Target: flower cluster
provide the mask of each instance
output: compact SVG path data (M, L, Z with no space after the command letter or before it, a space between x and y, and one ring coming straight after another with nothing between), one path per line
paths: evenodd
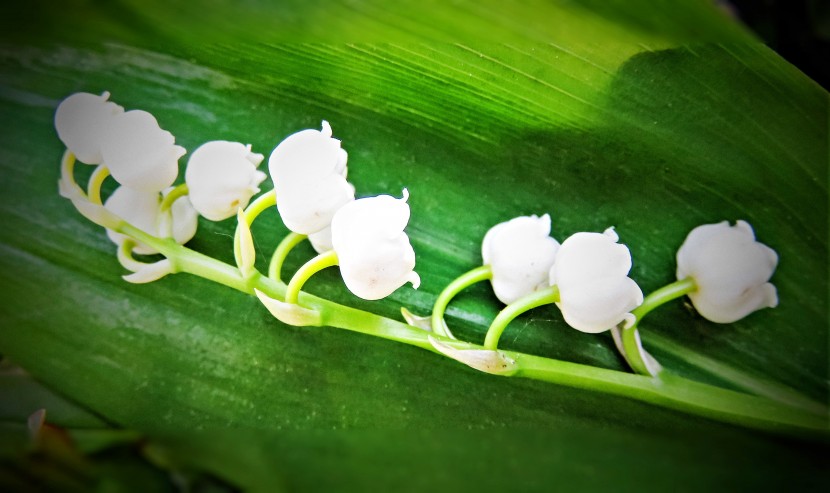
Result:
M409 193L405 188L400 199L387 195L357 198L354 186L347 180L348 156L326 120L319 129L305 129L287 136L271 152L267 163L274 189L251 202L268 175L257 169L265 158L246 144L221 140L206 142L194 150L187 163L183 184L174 187L179 171L178 160L187 153L150 113L140 110L127 110L109 100L109 94L74 93L57 107L54 125L70 156L96 167L86 195L73 180L71 159L66 159L59 188L83 214L107 228L107 236L119 246L119 261L134 274L124 277L132 282L148 282L175 271L167 238L183 245L195 235L199 215L214 222L236 216L238 223L234 244L238 275L228 282L254 292L277 318L296 325L324 325L324 314L302 304L299 294L305 280L322 268L338 265L347 289L367 301L384 298L409 282L416 289L421 280L415 269L415 253L405 230L410 218ZM776 252L757 241L748 222L707 224L693 229L677 253L677 281L646 296L630 275L632 255L612 226L603 232L576 232L561 243L551 236L551 217L547 214L516 217L491 227L482 240L482 265L451 283L439 297L426 328L423 317L406 317L414 325L431 330L430 342L437 351L484 371L510 375L516 362L495 350L504 327L520 312L546 304L556 304L569 326L586 333L610 331L629 364L640 373L657 375L661 367L642 347L637 328L642 317L659 304L687 294L702 317L717 323L734 322L761 308L777 306L777 289L769 282L779 261ZM266 207L275 206L291 233L276 249L268 276L281 283L279 272L284 258L297 242L307 238L319 255L302 266L286 286L282 301L254 286L256 253L249 223ZM442 316L450 298L466 285L489 279L496 297L507 306L489 328L483 348L458 348L447 343L454 339ZM99 187L108 174L120 184L102 204ZM147 265L132 258L132 253L165 255L165 260Z

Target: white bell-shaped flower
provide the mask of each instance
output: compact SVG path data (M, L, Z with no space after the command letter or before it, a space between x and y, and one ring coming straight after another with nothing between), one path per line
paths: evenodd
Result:
M733 227L726 221L715 224L702 225L692 230L677 253L677 279L693 278L698 289L688 295L699 313L710 321L721 323L732 323L759 309L778 306L777 289L768 281L777 267L778 256L774 250L756 241L752 227L745 221L739 220Z
M643 295L638 285L627 276L632 264L630 252L625 245L617 243L618 237L612 227L601 234L583 232L574 234L563 242L557 253L554 264L550 271L550 284L558 286L560 295L559 307L566 322L574 328L586 333L600 333L634 317L629 313L643 302Z
M354 187L346 180L347 168L347 152L341 148L340 141L331 137L332 131L328 122L322 121L322 131L310 129L304 130L291 135L284 140L274 149L269 158L269 171L274 184L277 197L277 206L283 221L288 228L295 232L308 235L321 231L329 226L335 213L344 205L354 200Z
M87 164L96 165L102 162L101 148L104 132L109 126L114 116L124 112L124 108L108 100L110 95L107 91L100 95L80 92L71 95L60 103L56 111L54 121L56 130L60 139L68 149L79 161Z
M490 265L492 272L491 283L495 294L502 303L509 304L537 290L548 286L549 272L554 262L556 253L560 245L554 238L550 237L551 221L549 214L539 217L535 215L518 217L492 227L486 234L482 243L482 256L484 265Z
M408 193L404 188L402 200L386 195L358 199L345 205L337 211L331 223L332 243L338 258L341 274L348 289L357 296L369 300L384 298L409 281L416 289L420 283L419 275L413 271L415 264L415 253L404 230L409 220L410 209L407 203Z
M160 128L154 116L143 110L133 110L114 116L103 134L101 153L103 158L103 164L107 166L113 177L122 185L138 190L158 192L172 185L178 174L178 159L187 152L183 147L175 145L175 139L171 133Z
M210 220L219 221L235 215L239 208L245 208L253 195L260 191L259 186L268 175L256 169L265 157L261 154L251 152L251 146L235 142L221 141L211 141L200 146L190 156L185 174L185 178L191 203L198 213Z
M105 208L140 229L151 235L164 237L168 235L167 226L169 218L162 217L166 214L172 214L172 236L177 243L183 244L190 240L196 234L198 215L186 196L180 198L175 201L167 213L162 213L160 207L163 195L167 194L171 189L166 190L164 194L133 189L125 186L117 188L104 204ZM108 229L107 234L111 241L120 246L128 238L124 235ZM139 254L155 254L156 250L138 241L134 251Z

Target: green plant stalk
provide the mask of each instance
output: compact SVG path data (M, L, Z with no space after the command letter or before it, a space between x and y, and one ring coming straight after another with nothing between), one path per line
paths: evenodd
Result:
M454 339L456 339L444 323L444 313L449 303L459 292L473 284L492 278L492 268L488 265L484 265L471 270L452 281L439 295L434 304L431 316L431 328L433 333Z
M630 312L634 317L634 323L627 327L623 327L621 331L621 338L626 360L635 372L642 375L651 375L642 353L641 343L638 339L638 324L648 313L661 305L695 291L697 287L693 278L689 277L669 284L660 288L646 296L641 305Z
M189 194L189 189L186 183L184 183L177 186L166 195L163 199L160 205L160 211L163 212L169 211L175 201L184 196Z
M497 349L498 342L503 332L511 321L521 314L534 308L541 306L558 302L560 298L558 287L555 285L544 289L536 291L508 305L502 310L499 313L489 327L483 344L485 349L493 350Z
M290 232L278 245L274 252L270 263L269 264L268 277L276 281L281 282L282 268L285 260L292 249L308 237L308 236L293 232Z
M290 281L287 288L285 296L285 302L290 303L297 304L300 291L305 283L316 273L326 268L338 265L338 258L335 250L329 250L313 258L300 267Z
M763 398L692 381L678 376L667 375L663 378L654 378L509 351L502 351L505 355L515 360L518 376L629 398L666 408L746 427L827 440L830 436L827 409L815 412ZM259 274L243 279L237 268L177 244L172 239L163 239L150 235L123 221L115 230L151 246L171 260L175 271L187 273L208 279L249 294L257 289L276 299L283 298L286 292L285 284ZM463 349L484 349L480 345L460 342L364 311L337 304L306 293L300 293L299 300L303 306L323 313L326 325L416 346L437 353L428 340L429 336Z
M90 177L88 184L88 198L91 203L98 205L102 205L101 192L101 187L103 183L110 174L110 172L106 166L98 165Z

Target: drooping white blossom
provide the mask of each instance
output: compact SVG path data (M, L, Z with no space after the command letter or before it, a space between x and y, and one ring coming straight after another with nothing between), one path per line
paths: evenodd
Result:
M404 230L409 220L410 209L407 203L408 193L404 188L402 200L386 195L358 199L348 203L337 211L331 223L332 243L338 258L341 274L348 289L355 295L368 300L382 299L409 281L416 289L420 283L419 275L413 271L415 264L415 253Z
M698 289L688 295L700 314L713 322L730 323L738 320L759 309L778 306L777 290L769 281L777 265L778 256L774 250L756 241L752 227L745 221L739 220L733 227L726 221L715 224L702 225L692 230L677 253L677 279L692 278Z
M187 152L183 147L175 145L175 139L171 133L160 128L155 117L146 111L133 110L114 116L102 134L101 152L103 159L103 164L107 166L113 177L122 185L138 190L158 192L172 185L178 174L178 159Z
M535 215L518 217L492 227L486 234L482 243L482 253L483 263L490 266L492 270L491 284L498 299L505 304L511 303L537 290L548 286L549 272L554 262L556 253L560 245L554 238L550 237L551 221L549 214L539 217Z
M55 127L60 139L69 150L81 162L92 165L100 164L103 160L101 150L104 133L112 121L113 117L124 112L124 108L108 100L110 95L107 91L100 95L81 92L71 95L62 101L57 108L54 119Z
M265 157L261 154L251 152L251 146L235 142L221 141L211 141L202 145L193 152L189 158L185 174L185 180L188 186L190 201L198 213L210 220L219 221L235 215L239 208L245 208L253 195L260 191L259 186L268 175L256 169Z
M174 202L168 212L163 213L160 208L162 197L171 190L167 190L163 193L137 190L124 186L117 188L105 202L104 207L136 227L151 235L163 237L168 236L168 219L165 215L172 214L172 236L177 243L184 244L196 234L198 215L185 195ZM111 241L120 246L129 237L108 229L107 234ZM135 252L141 254L155 254L156 250L140 242L136 242Z
M332 131L328 122L322 121L322 130L306 129L291 135L284 140L274 149L269 158L269 171L274 184L277 197L277 206L281 217L286 226L294 232L310 235L328 227L338 209L354 200L354 187L346 180L347 170L347 152L341 148L340 141L331 137Z
M556 255L555 261L550 271L550 284L558 286L560 294L560 301L558 305L566 322L574 328L583 332L596 333L605 331L632 317L630 312L643 302L643 295L638 285L627 276L632 264L630 252L625 245L617 243L618 237L612 227L601 234L583 232L574 234L563 242Z

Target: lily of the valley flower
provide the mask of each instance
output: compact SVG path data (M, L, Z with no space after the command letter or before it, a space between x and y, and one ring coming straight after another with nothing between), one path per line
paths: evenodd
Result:
M409 281L416 289L420 283L419 275L413 271L415 264L415 254L407 236L403 231L409 220L410 209L407 203L408 191L404 188L402 200L388 195L364 198L349 202L337 211L331 223L332 243L338 258L341 274L348 289L357 296L369 300L384 298Z
M346 181L347 169L347 152L340 147L340 141L331 137L332 131L328 122L323 121L321 131L309 129L298 132L286 138L274 149L269 158L269 170L274 183L277 199L277 206L283 221L288 228L297 233L311 235L329 227L336 212L347 203L354 201L354 187ZM319 245L325 246L326 242L317 242L315 249Z
M559 307L566 322L574 328L583 332L592 333L602 332L634 317L629 312L643 302L643 295L638 285L627 276L632 264L630 252L626 246L617 243L618 237L612 227L601 233L576 233L563 242L556 255L555 263L550 271L550 284L558 286L560 295Z
M124 108L108 100L110 95L107 91L100 95L80 92L71 95L60 103L56 111L54 121L56 130L60 139L79 161L87 164L96 165L101 163L103 159L101 151L102 135L116 115L123 114Z
M535 215L518 217L495 226L486 233L482 245L482 257L485 265L490 265L492 272L491 284L498 299L505 304L509 304L537 290L548 286L549 273L560 245L554 238L550 237L551 221L549 214L539 217Z
M692 278L698 289L688 294L697 311L712 322L729 323L736 321L759 309L778 306L777 290L769 281L777 265L778 257L775 251L763 244L756 241L752 227L745 221L739 220L733 227L726 221L715 224L702 225L692 230L677 253L677 279Z
M164 214L172 214L172 236L177 243L183 244L190 240L196 233L198 216L187 197L182 197L175 201L168 212L162 212L160 207L163 195L158 192L150 192L133 189L125 186L121 186L115 190L105 203L104 207L136 227L151 235L164 237L169 235L164 227L165 221ZM107 234L111 241L120 246L128 238L124 235L108 229ZM155 254L156 250L140 242L136 242L135 252L141 254Z
M101 151L103 162L108 168L113 177L122 185L138 190L150 192L159 192L172 185L178 174L178 159L187 152L183 147L175 145L175 139L171 133L160 128L155 117L146 111L132 110L115 116L109 121L101 136Z
M188 161L185 177L191 203L198 213L210 220L219 221L235 215L238 209L246 207L252 196L260 191L259 185L268 175L256 169L265 157L261 154L251 152L251 146L235 142L221 141L211 141L202 145L193 152Z

